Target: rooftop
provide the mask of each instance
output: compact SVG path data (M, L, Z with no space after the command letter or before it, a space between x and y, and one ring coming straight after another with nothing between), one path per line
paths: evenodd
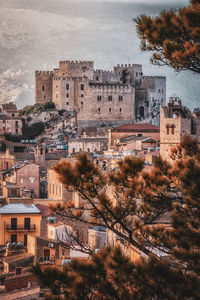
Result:
M36 206L41 212L43 217L50 216L51 211L47 205L40 204L36 204Z
M124 124L112 129L112 132L151 132L158 133L160 132L160 128L154 125L150 124Z
M17 203L19 204L13 203L15 204L9 204L1 207L0 210L0 214L41 214L41 211L33 204L29 204Z

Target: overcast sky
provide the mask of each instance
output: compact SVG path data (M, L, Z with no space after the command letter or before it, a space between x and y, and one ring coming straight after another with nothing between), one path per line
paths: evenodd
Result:
M143 74L148 75L167 75L167 95L176 94L182 98L183 102L192 108L199 106L199 99L198 86L199 78L191 73L184 73L177 74L168 67L160 68L153 66L149 63L149 54L141 51L134 23L132 19L141 14L156 15L163 9L176 8L188 5L189 1L181 0L177 1L173 0L166 1L162 0L81 0L0 0L0 94L0 102L15 101L19 107L34 103L34 70L50 70L58 66L59 60L94 60L96 68L110 69L118 63L143 63Z

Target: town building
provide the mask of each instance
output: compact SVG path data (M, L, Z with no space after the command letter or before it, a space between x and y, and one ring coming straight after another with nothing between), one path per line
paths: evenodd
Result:
M66 189L63 184L59 181L58 175L51 167L48 171L47 177L48 179L48 198L53 201L56 202L63 204L67 203L68 201L72 201L73 193L73 191L69 189Z
M2 136L5 134L17 135L21 135L22 133L22 128L23 124L21 118L19 118L19 113L15 104L11 102L3 104L0 105L0 136Z
M159 124L159 111L160 105L165 105L166 97L166 78L161 76L143 76L142 65L134 64L130 65L118 65L114 67L112 71L95 70L93 61L60 61L59 68L49 71L35 71L35 103L43 103L47 101L53 101L58 110L66 110L71 111L75 110L77 113L77 123L82 126L96 126L139 122L143 120L147 121L150 120L156 124Z
M162 106L160 110L160 153L163 159L170 159L171 149L179 145L182 139L185 135L189 135L195 138L200 142L200 115L198 111L192 113L187 107L183 106L181 100L177 97L171 97L169 102L167 106Z
M70 139L68 142L68 155L78 152L101 152L108 149L107 148L108 138L94 137L87 137L83 138L84 137L80 138Z
M34 235L40 235L41 227L41 218L42 218L40 210L33 204L26 204L20 203L18 204L10 204L0 207L0 226L1 230L0 241L0 245L5 245L8 243L16 243L20 242L23 243L24 247L27 247L27 234Z
M160 138L160 128L157 126L150 124L126 124L118 126L112 129L108 129L108 150L116 149L116 145L124 140L127 144L127 146L132 139L133 142L135 138L135 142L141 140L145 141L145 138L151 138L154 145L159 146ZM139 141L138 144L139 146Z
M15 184L17 188L20 188L21 194L21 195L25 192L29 191L32 196L32 197L39 198L40 194L40 168L37 164L25 162L25 163L18 165L13 166L9 171L6 178L5 177L5 181Z

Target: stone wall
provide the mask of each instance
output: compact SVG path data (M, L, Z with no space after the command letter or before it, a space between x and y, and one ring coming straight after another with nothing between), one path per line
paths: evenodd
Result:
M179 145L183 137L188 134L196 138L200 143L200 116L191 113L189 109L183 106L182 105L180 99L178 102L173 99L168 103L168 106L161 107L160 112L160 152L161 156L165 159L170 159L171 149Z
M35 74L35 102L38 103L43 103L48 101L52 101L52 86L53 72L51 71L36 71Z

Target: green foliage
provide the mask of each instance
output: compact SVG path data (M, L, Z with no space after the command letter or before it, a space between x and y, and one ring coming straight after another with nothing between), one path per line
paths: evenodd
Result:
M18 115L22 116L26 116L30 114L39 113L44 112L42 111L53 110L55 109L55 104L53 102L49 101L50 102L46 102L42 104L37 103L37 104L26 106L22 109L20 110L20 114Z
M65 295L65 299L75 300L80 299L119 299L150 300L154 299L189 300L199 299L200 289L200 241L199 237L200 223L200 150L197 146L197 141L187 136L172 153L173 165L159 158L151 172L144 171L144 162L137 158L128 157L119 162L118 168L110 174L105 175L83 154L78 157L77 161L72 163L65 161L58 163L55 168L60 177L62 183L78 192L84 201L84 205L77 208L71 202L67 207L58 206L53 209L58 218L67 224L69 220L79 221L84 224L105 226L109 230L117 235L122 249L136 250L135 254L140 252L140 260L133 264L118 248L107 247L92 256L88 262L75 261L66 266L66 269L61 271L53 277L43 272L39 273L39 278L43 278L43 283L54 291ZM91 217L87 218L84 214L86 205ZM52 278L57 284L55 289L52 282L47 282L48 278ZM161 220L167 218L167 224Z
M26 124L23 124L22 131L23 140L24 139L33 139L37 136L41 134L44 130L45 126L44 128L44 123L42 122L37 122L39 123L35 123L30 126Z
M8 134L4 134L5 139L8 141L16 142L20 142L21 140L32 139L33 139L39 135L44 131L45 127L43 122L41 122L35 123L30 126L23 122L22 131L22 135L17 136L17 135Z
M197 73L200 73L200 0L190 0L190 6L177 10L170 9L169 11L163 10L160 15L156 17L152 17L144 15L139 16L135 21L137 24L137 31L141 41L141 49L145 51L152 51L153 53L151 60L152 63L158 65L169 65L177 71L186 70L190 70Z

